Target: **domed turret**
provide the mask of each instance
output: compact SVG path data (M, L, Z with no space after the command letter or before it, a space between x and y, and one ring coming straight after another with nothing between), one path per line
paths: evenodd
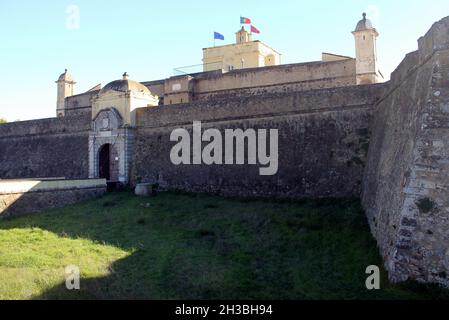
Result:
M366 18L366 13L363 13L363 19L359 21L356 27L355 32L361 31L374 29L372 23L369 19Z
M136 122L135 109L153 106L158 106L159 102L158 96L152 94L150 90L143 84L129 79L129 75L125 72L122 76L122 79L113 81L109 83L101 89L99 93L92 98L92 120L95 120L97 116L100 112L115 109L120 116L123 122L123 125L135 126Z
M69 82L73 82L73 78L71 74L69 73L67 69L64 70L66 71L62 74L60 76L58 80L58 82L61 81Z
M122 79L120 80L116 80L109 83L100 91L100 94L105 93L109 91L126 92L132 91L135 92L140 92L148 94L151 94L150 90L145 86L137 81L129 80L129 75L125 72Z

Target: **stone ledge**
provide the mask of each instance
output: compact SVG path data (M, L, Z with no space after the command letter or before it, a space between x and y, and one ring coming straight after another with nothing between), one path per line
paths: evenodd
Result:
M4 180L0 180L0 195L5 194L27 193L30 192L45 192L61 190L84 189L95 188L99 188L106 187L106 180L104 179L73 180Z
M2 192L0 192L0 219L36 213L54 208L61 208L78 202L87 200L101 196L106 192L106 179L93 179L91 180L56 180L52 181L32 180L0 180L0 188L2 188Z

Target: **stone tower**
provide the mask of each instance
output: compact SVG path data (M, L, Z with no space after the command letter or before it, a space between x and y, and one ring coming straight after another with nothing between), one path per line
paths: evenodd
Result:
M61 117L65 116L65 98L73 95L74 93L74 86L77 82L74 82L72 77L70 73L69 74L66 68L64 73L60 75L59 79L56 81L57 85L57 117Z
M237 32L236 33L236 43L239 44L249 42L253 41L252 40L251 33L245 30L245 29L242 25L242 28Z
M372 25L371 21L366 18L366 13L363 13L363 19L358 22L355 31L352 32L355 38L356 54L356 64L357 84L371 84L381 82L382 76L378 69L376 40L379 35L377 31Z

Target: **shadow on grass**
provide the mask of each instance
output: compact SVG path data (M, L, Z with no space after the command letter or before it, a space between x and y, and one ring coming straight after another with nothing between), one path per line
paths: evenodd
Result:
M0 222L0 230L27 228L40 228L54 233L61 237L73 239L90 239L96 243L111 245L129 253L127 257L110 262L108 275L94 278L82 278L80 291L68 291L62 282L34 299L321 299L427 299L448 298L447 291L435 287L410 284L395 286L388 284L386 273L382 273L382 291L368 291L365 286L366 266L382 264L376 245L369 231L364 214L357 199L290 202L229 199L197 194L161 194L154 198L139 198L130 193L122 192L108 194L103 198L62 209L53 210L47 213ZM89 256L80 258L90 262ZM97 255L92 248L92 256Z

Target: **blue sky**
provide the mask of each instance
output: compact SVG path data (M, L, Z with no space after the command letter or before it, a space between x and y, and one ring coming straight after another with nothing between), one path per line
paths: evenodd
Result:
M366 0L314 1L288 0L269 1L261 0L228 0L224 1L182 0L161 1L147 0L98 0L48 1L0 0L0 116L10 121L49 117L55 116L56 86L54 82L67 67L77 82L76 93L84 92L99 83L105 84L121 77L122 72L127 71L132 79L139 81L153 80L172 76L174 68L201 63L202 47L213 46L213 32L217 31L225 35L225 41L216 44L228 44L234 42L234 34L239 27L239 15L251 18L254 24L262 33L255 38L267 43L283 54L282 63L293 63L319 60L322 51L354 56L354 41L351 33L361 16L362 12L366 11L380 33L378 51L381 69L388 76L402 60L405 54L417 49L417 39L431 27L432 23L446 16L447 0L424 1L420 0ZM79 28L67 29L67 7L75 4L80 10Z

